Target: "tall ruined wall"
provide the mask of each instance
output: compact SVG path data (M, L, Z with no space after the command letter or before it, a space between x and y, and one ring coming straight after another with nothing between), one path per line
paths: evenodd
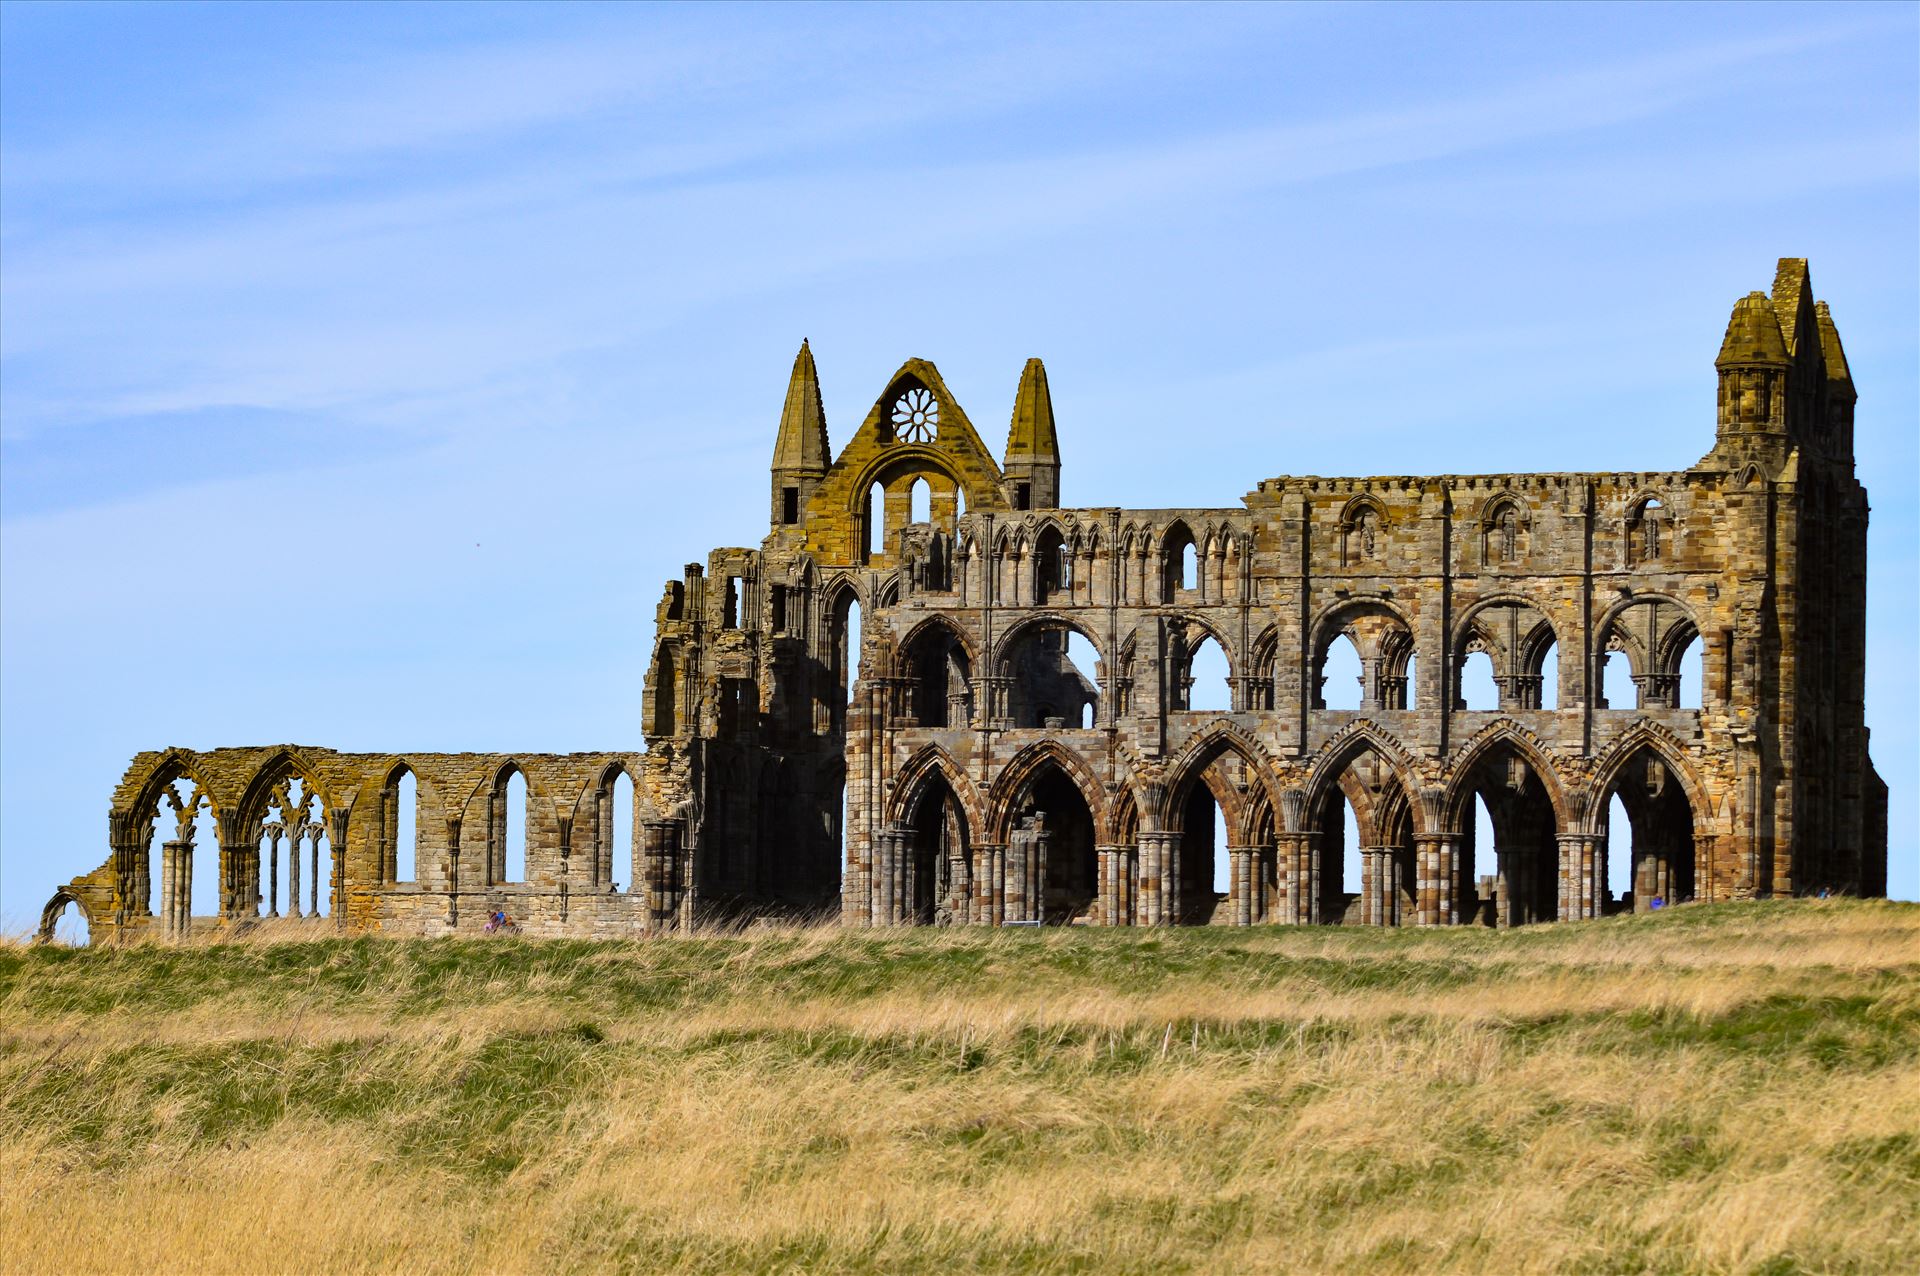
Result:
M995 459L930 362L904 363L840 453L832 453L811 350L797 356L771 465L770 531L758 548L718 548L663 590L643 702L643 753L563 755L355 755L291 748L141 754L114 795L109 862L62 890L110 934L183 924L151 916L154 810L177 779L194 784L218 819L223 926L260 913L260 842L296 776L325 815L333 925L414 933L469 929L500 909L539 933L640 933L730 916L838 914L850 924L953 922L1519 924L1697 898L1885 887L1885 789L1868 760L1864 720L1865 494L1852 472L1853 387L1833 320L1791 258L1772 287L1737 303L1716 362L1719 410L1711 450L1687 471L1267 479L1229 509L1060 508L1060 446L1044 369L1033 359L1019 378L1003 460ZM404 765L418 780L416 879L393 881L394 784ZM504 880L500 802L515 770L529 785L524 881ZM1193 709L1195 652L1216 643L1229 670L1227 710ZM1326 708L1328 653L1344 640L1361 665L1358 708ZM1483 654L1493 669L1498 705L1468 708L1460 696L1464 662ZM609 829L608 787L621 772L638 782L633 827ZM1607 704L1601 670L1614 652L1629 664L1634 703ZM1214 811L1226 827L1227 890L1214 889ZM1699 704L1681 705L1683 663L1698 655ZM1362 852L1356 881L1341 866L1350 821ZM1626 861L1632 888L1609 891L1608 858ZM1476 847L1476 803L1487 810L1495 845ZM1608 826L1615 797L1631 828Z

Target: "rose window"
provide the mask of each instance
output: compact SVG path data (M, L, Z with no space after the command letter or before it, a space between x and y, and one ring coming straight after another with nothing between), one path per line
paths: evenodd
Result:
M896 437L902 441L915 442L927 442L933 439L937 431L939 415L938 402L928 389L914 388L903 392L895 401L892 412L892 421Z

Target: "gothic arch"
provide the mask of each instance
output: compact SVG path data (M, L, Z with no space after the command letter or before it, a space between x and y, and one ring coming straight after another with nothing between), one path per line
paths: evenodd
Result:
M1076 754L1052 739L1035 741L1023 749L1002 768L990 786L986 795L985 827L988 841L1005 844L1011 832L1016 804L1029 783L1048 763L1057 766L1077 788L1091 815L1095 830L1106 827L1107 816L1104 789L1086 763Z
M1472 783L1475 767L1499 748L1512 748L1538 777L1552 807L1557 827L1563 832L1572 830L1585 803L1569 798L1570 787L1553 762L1553 753L1538 736L1511 718L1502 718L1478 732L1447 761L1442 816L1445 831L1459 832L1468 813L1467 808L1473 795Z
M1411 797L1419 791L1418 773L1411 757L1393 734L1371 720L1363 718L1349 724L1328 740L1311 763L1304 786L1306 812L1315 811L1359 754L1370 749L1386 762L1394 778ZM1415 833L1432 832L1424 826L1423 804L1412 803Z
M1008 660L1024 636L1032 629L1051 626L1072 630L1091 644L1102 667L1107 666L1107 656L1104 645L1084 622L1063 611L1050 608L1024 612L1020 619L1001 633L994 645L991 663L992 670L998 671L1004 662Z
M979 792L964 770L944 748L931 743L915 753L896 774L887 799L886 818L891 823L913 823L928 792L926 781L932 775L940 775L959 803L966 821L969 839L984 825L984 809Z
M40 922L35 934L35 944L50 944L60 916L68 904L73 904L78 908L88 929L90 941L96 937L95 921L92 911L80 896L63 886L54 895L42 911Z
M1203 782L1205 774L1219 757L1229 752L1238 754L1252 781L1245 796L1237 796L1233 804L1234 826L1238 831L1244 822L1246 807L1251 805L1255 791L1264 792L1271 801L1273 761L1265 749L1248 733L1231 721L1216 720L1195 736L1168 769L1160 803L1159 816L1162 827L1169 827L1180 810L1192 783Z
M210 782L209 775L193 751L170 747L157 757L138 781L133 781L131 776L120 785L123 793L130 781L138 784L133 800L124 810L130 817L150 819L161 798L162 792L180 778L188 779L208 802L208 810L216 819L231 806L231 799L224 801Z
M1594 762L1580 831L1597 834L1607 806L1605 797L1619 780L1622 769L1644 748L1654 753L1680 783L1692 811L1696 834L1711 834L1716 831L1718 812L1688 758L1689 749L1672 732L1656 722L1641 718L1604 750Z
M904 676L907 671L902 661L907 653L931 631L942 630L949 634L962 651L969 664L975 668L979 667L978 650L973 637L964 627L945 614L931 614L917 621L897 643L894 653L893 676Z
M274 787L288 778L299 778L306 792L318 798L323 817L338 810L329 786L319 778L318 769L295 748L284 746L277 749L255 769L237 809L241 828L250 833L263 818Z

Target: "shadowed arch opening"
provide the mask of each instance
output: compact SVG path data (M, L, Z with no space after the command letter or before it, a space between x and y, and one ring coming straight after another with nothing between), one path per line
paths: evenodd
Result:
M1026 845L1029 880L1038 888L1038 918L1046 924L1069 924L1084 917L1097 896L1097 859L1092 812L1076 781L1058 763L1048 759L1039 763L1029 777L1018 805L1012 841Z
M1501 928L1557 920L1559 907L1559 819L1549 781L1534 758L1510 737L1500 738L1474 755L1456 785L1448 806L1451 826L1459 830L1463 839L1454 891L1457 922L1475 919L1490 851L1493 868L1492 899L1495 924ZM1486 810L1487 824L1483 830L1476 819L1475 800ZM1490 833L1491 848L1483 843Z
M939 728L969 725L972 705L972 662L960 633L947 622L938 620L921 625L910 637L899 653L900 674L908 680L909 696L906 725Z
M43 913L37 936L39 942L68 947L85 947L91 944L91 919L84 905L74 896L62 890L54 896Z
M1414 647L1412 631L1404 618L1384 602L1362 601L1346 604L1315 624L1311 684L1314 691L1316 708L1326 709L1343 706L1364 711L1405 709L1410 703L1409 676ZM1346 672L1337 670L1342 686L1335 686L1336 677L1328 669L1329 659L1344 638L1355 656L1358 699L1349 701L1344 691Z
M1011 634L1001 650L999 674L1007 680L1005 715L1015 728L1042 728L1061 729L1097 719L1100 688L1087 671L1074 662L1069 640L1076 634L1097 654L1092 638L1066 621L1049 618L1025 625Z
M1604 874L1610 897L1604 910L1642 913L1693 900L1699 891L1694 811L1680 777L1654 747L1642 744L1609 774L1605 788L1608 816L1604 828L1606 865Z
M1363 736L1345 745L1309 788L1304 827L1312 836L1309 852L1319 884L1315 908L1323 924L1397 925L1410 918L1416 884L1412 810L1405 784L1387 756Z

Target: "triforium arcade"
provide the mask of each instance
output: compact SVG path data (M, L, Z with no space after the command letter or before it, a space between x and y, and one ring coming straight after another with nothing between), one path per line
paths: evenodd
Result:
M1771 289L1736 302L1716 361L1719 412L1710 451L1683 471L1264 479L1234 509L1062 507L1062 455L1045 370L1033 359L1019 376L1005 453L996 461L931 362L908 359L836 456L831 447L812 352L802 344L777 426L765 537L757 548L718 548L663 590L634 750L568 755L351 754L294 746L141 752L112 795L107 862L60 888L45 918L77 902L97 939L241 929L282 908L321 927L406 934L478 931L502 911L530 934L637 935L759 917L828 917L850 924L1528 924L1677 902L1816 892L1885 893L1887 791L1871 765L1863 716L1867 501L1852 458L1855 394L1837 331L1801 260L1782 260ZM190 915L194 858L217 857L217 915ZM1484 655L1498 703L1466 705L1462 670ZM1227 688L1195 687L1195 655L1212 643L1225 660ZM1624 658L1633 702L1609 703L1602 668ZM1329 654L1344 642L1359 691L1327 681ZM631 822L613 818L623 775L634 790ZM1344 868L1351 820L1360 850L1358 876ZM508 820L508 791L522 786L525 816ZM1475 845L1478 803L1494 845Z

